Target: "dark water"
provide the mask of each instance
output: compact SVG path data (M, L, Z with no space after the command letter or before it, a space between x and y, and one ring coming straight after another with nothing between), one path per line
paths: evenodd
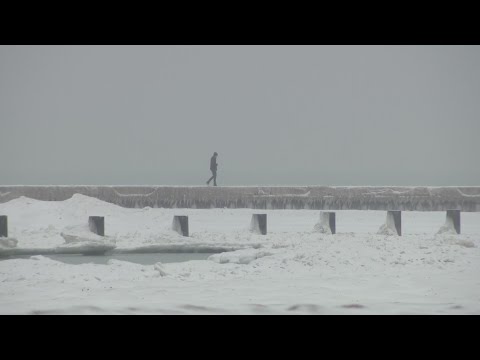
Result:
M183 262L193 260L205 260L214 253L149 253L147 254L125 254L103 255L98 256L70 254L44 255L44 256L53 260L69 264L84 264L88 263L99 264L107 264L109 260L113 259L117 260L126 261L143 265L152 265L158 262L167 263ZM31 256L11 256L13 257L3 258L0 260L15 259L29 259Z

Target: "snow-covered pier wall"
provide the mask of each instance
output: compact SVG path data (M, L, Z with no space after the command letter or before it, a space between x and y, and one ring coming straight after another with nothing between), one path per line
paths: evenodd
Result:
M45 201L63 201L78 193L129 208L196 208L200 209L217 208L287 209L350 210L393 210L416 211L441 211L456 209L467 212L480 211L480 186L476 187L343 187L311 186L289 187L285 186L261 187L197 187L175 186L0 186L0 204L22 196Z

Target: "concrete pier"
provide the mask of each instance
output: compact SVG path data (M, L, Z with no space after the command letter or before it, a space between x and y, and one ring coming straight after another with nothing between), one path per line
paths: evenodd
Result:
M474 212L480 210L480 186L474 187L372 187L365 186L351 187L319 186L283 186L213 187L199 186L195 187L183 186L0 186L0 204L22 196L45 201L61 201L69 199L77 193L128 208L195 208L199 209L222 208L281 209L304 209L333 211L338 210L387 210L394 209L404 211L445 211L451 209Z

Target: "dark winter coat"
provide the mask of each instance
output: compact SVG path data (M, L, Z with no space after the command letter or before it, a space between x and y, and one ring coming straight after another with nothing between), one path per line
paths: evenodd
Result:
M212 171L216 171L217 169L218 164L216 162L216 157L214 156L211 157L210 166L210 170Z

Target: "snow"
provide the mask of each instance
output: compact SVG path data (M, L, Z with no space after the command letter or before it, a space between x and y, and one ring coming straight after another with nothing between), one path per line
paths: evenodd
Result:
M379 229L378 234L383 235L398 235L394 220L393 215L389 213L387 213L386 218L386 222Z
M224 253L212 255L209 258L209 260L214 261L221 264L229 263L244 264L249 264L255 260L263 257L272 255L274 253L268 251L252 249L246 249L244 250L238 250L234 252L228 253Z
M90 231L88 224L68 226L59 234L65 240L65 244L56 247L55 251L58 253L72 253L95 254L101 254L116 248L115 240L107 236L100 236Z
M448 217L447 216L445 223L439 230L437 233L440 234L456 234L456 231L454 227L454 223L452 218Z
M115 242L107 236L100 236L90 231L90 230L87 224L82 225L68 226L64 228L60 235L63 237L66 243L91 242Z
M307 314L480 314L480 213L461 213L462 234L438 231L445 225L445 212L402 212L402 236L376 233L385 220L386 211L336 211L336 235L317 233L314 228L319 218L319 210L267 210L268 235L259 235L248 231L254 209L128 209L82 195L75 195L70 199L59 202L40 201L22 197L0 204L0 213L8 216L10 237L17 240L16 249L64 250L70 247L80 251L110 248L117 252L162 251L205 251L215 249L230 251L212 255L208 259L146 266L118 260L109 260L108 265L94 264L72 265L53 260L41 255L23 259L0 260L0 314ZM184 237L171 230L173 215L189 215L190 237ZM105 238L88 232L88 218L92 215L105 216Z
M16 247L18 242L16 239L8 237L0 237L0 253L1 255L1 251L5 249L12 249Z

